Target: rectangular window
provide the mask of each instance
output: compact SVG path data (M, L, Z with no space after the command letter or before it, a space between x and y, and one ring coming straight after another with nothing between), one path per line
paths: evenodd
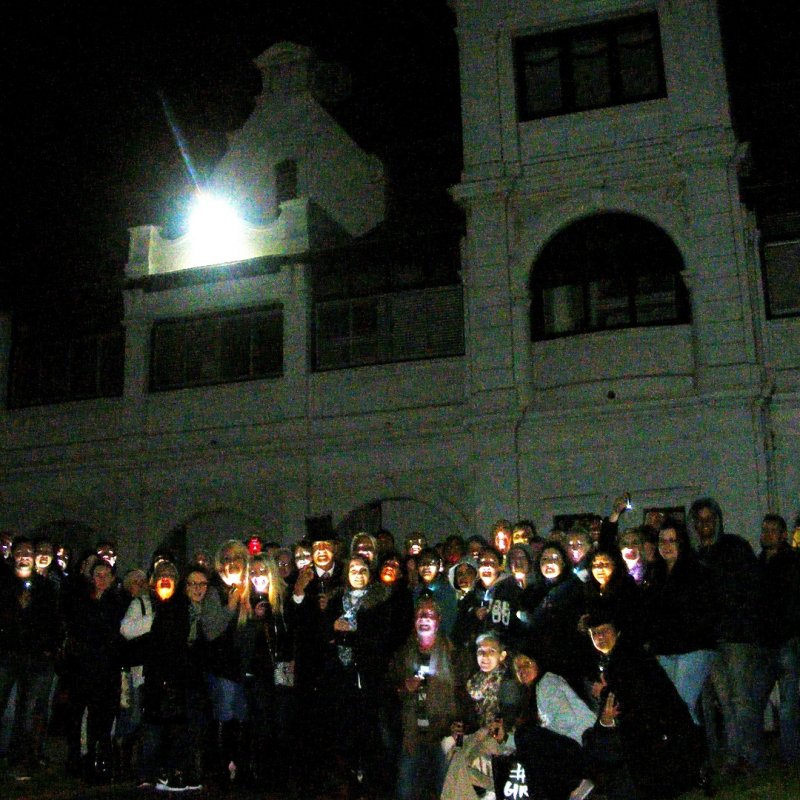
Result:
M647 14L607 21L597 24L519 38L515 42L516 76L519 120L524 121L648 100L666 96L666 91L657 14Z
M55 338L39 338L13 342L8 391L8 404L11 409L96 398L121 396L123 387L124 334L121 329L103 333Z
M763 272L767 317L772 318L795 316L800 315L800 239L764 243L763 248Z
M155 324L153 331L150 383L151 392L281 376L283 366L283 330L282 307L275 306L270 308L239 310L234 312L184 319L160 321Z
M339 369L364 365L460 355L464 353L463 330L463 302L461 286L446 286L356 298L322 301L315 303L315 369L320 370Z

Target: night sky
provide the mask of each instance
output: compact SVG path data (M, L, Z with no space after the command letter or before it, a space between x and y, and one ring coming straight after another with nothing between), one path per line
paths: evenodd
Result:
M20 9L9 12L3 44L6 108L3 142L9 167L6 220L8 248L0 270L0 308L14 310L15 321L52 327L100 327L121 317L121 282L129 225L164 222L188 190L187 176L158 98L166 97L186 135L190 151L200 170L209 169L224 150L224 132L236 129L247 117L261 82L251 60L276 41L289 39L313 46L323 58L344 62L353 74L353 97L335 112L361 146L381 156L410 210L441 203L445 187L458 181L460 169L458 67L453 18L444 0L268 0L208 5L165 1L115 5L91 12L71 3L35 12ZM793 3L722 0L723 23L738 137L755 140L757 156L769 172L792 175L798 164L800 78L797 13Z

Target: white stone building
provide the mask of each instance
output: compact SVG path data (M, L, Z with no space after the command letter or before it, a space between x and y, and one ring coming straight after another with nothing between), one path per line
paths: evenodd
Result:
M276 45L259 58L266 90L214 175L215 189L249 201L257 222L241 227L236 251L212 255L195 233L170 241L152 226L132 231L125 296L124 384L120 396L47 404L21 403L0 413L1 527L25 531L47 523L112 535L127 559L140 559L169 537L188 549L255 532L288 542L302 536L305 518L329 514L337 524L359 509L401 538L414 529L430 535L486 533L497 518L530 518L545 532L559 515L605 510L623 488L633 494L635 524L647 507L687 507L695 496L713 494L726 512L726 528L757 541L760 519L768 509L793 519L800 507L800 320L791 290L767 303L758 230L739 199L738 174L747 149L733 137L715 4L709 0L525 2L454 1L461 63L464 164L462 181L450 191L468 217L461 253L461 280L415 285L413 275L352 294L340 291L341 265L357 255L384 214L382 166L358 148L318 101L321 86L337 92L345 78L296 45ZM19 366L9 367L9 321L5 321L2 373L9 375L12 398Z

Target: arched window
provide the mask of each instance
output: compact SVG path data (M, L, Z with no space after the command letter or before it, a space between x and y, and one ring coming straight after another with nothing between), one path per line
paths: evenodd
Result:
M618 328L685 323L691 321L687 290L681 276L683 262L680 252L667 234L653 223L634 215L614 212L594 215L573 223L558 233L547 243L533 267L530 280L531 312L531 331L533 340Z

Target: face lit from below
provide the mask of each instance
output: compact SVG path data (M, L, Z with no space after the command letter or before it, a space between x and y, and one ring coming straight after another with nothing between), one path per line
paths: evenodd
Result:
M290 576L293 566L293 559L287 554L281 554L276 561L278 574L285 580Z
M223 582L229 586L236 586L241 585L244 580L246 566L244 557L236 551L232 549L225 549L221 555L220 562L220 576Z
M471 589L477 577L477 572L470 564L461 564L456 569L454 575L454 581L457 589L464 591Z
M659 532L658 549L661 556L667 564L673 564L677 561L679 553L679 547L677 533L674 529L665 529Z
M348 581L351 587L356 590L363 589L368 585L370 578L369 566L366 560L353 558L349 564L348 573Z
M604 554L600 554L593 559L591 565L591 571L594 578L601 587L607 586L610 579L613 574L615 566L613 560Z
M509 569L517 580L520 580L527 576L530 569L530 564L527 556L524 551L512 549L509 554L508 561Z
M250 575L250 579L253 590L256 594L267 594L269 587L269 571L267 565L260 561L256 561L251 565Z
M641 550L639 538L634 535L623 535L620 539L619 545L622 558L628 563L634 563L640 560L641 556Z
M530 543L531 535L530 529L525 526L520 526L513 529L511 538L514 545L521 544L527 545Z
M590 635L594 646L601 654L607 654L611 652L615 646L618 638L618 633L614 625L609 623L605 623L590 629Z
M557 579L563 571L565 565L561 554L557 549L545 547L542 552L540 559L540 572L545 579L552 581Z
M294 552L294 559L295 565L298 570L301 570L312 563L312 555L311 551L304 547L297 547Z
M35 567L38 572L46 572L54 560L54 546L49 542L40 542L35 549Z
M385 584L392 584L396 582L400 574L400 563L395 559L387 559L381 568L380 577L381 582Z
M13 539L8 533L4 532L0 534L0 554L4 560L11 557L11 551Z
M205 574L201 572L192 572L187 576L186 583L186 593L190 601L194 603L201 603L207 593L208 585L208 580Z
M467 544L467 553L468 557L473 559L477 561L479 558L483 548L483 544L478 541L472 541Z
M438 577L440 562L434 558L425 556L418 561L418 570L420 578L424 583L429 584L433 582Z
M490 552L484 552L480 558L478 572L478 577L483 586L487 588L495 582L500 572L500 563L495 554Z
M424 537L416 536L409 538L406 542L406 552L411 555L417 555L421 552L425 545Z
M19 578L26 579L30 578L33 573L34 567L34 549L31 543L23 543L17 545L12 551L15 573Z
M357 538L353 547L353 555L357 555L367 559L371 563L373 563L377 555L377 551L368 537L364 537L362 538Z
M59 547L56 551L56 560L58 565L62 571L67 572L69 565L69 553L65 547Z
M432 604L426 603L420 603L415 613L414 626L418 637L422 640L430 639L434 638L439 628L440 620L440 616L438 611Z
M325 571L329 570L333 566L334 556L334 546L332 542L328 541L317 541L312 544L312 559L315 566L319 569Z
M511 546L511 531L505 528L498 528L493 535L493 545L501 554L505 555L509 550Z
M525 686L529 686L534 683L539 673L538 663L527 656L521 654L516 656L513 661L513 667L515 675L520 684Z
M478 666L481 672L487 673L492 671L502 664L506 657L507 653L496 639L488 638L481 640L477 646L476 654Z
M578 565L586 555L590 546L590 541L588 535L578 534L570 534L567 540L567 553L573 565Z
M155 581L155 591L160 600L165 601L171 598L175 591L176 583L173 577L169 575L163 575Z

